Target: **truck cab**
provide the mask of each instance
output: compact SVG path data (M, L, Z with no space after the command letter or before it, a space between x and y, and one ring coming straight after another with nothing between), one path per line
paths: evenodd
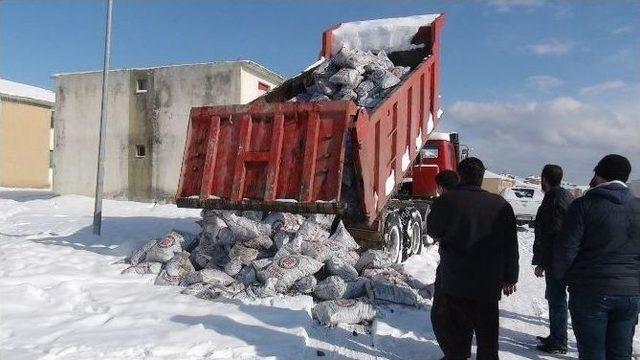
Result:
M438 196L435 178L438 173L445 170L457 171L459 161L466 157L467 153L466 149L460 150L459 138L457 133L448 133L434 132L430 136L428 140L419 153L407 177L405 178L401 192L405 197L407 196L416 199L426 199Z

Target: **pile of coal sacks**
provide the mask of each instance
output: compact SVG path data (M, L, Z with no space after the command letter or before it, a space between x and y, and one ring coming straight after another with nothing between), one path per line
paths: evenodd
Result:
M308 102L313 102L331 100L351 100L357 102L362 107L373 108L392 91L395 86L411 71L410 67L396 66L388 57L384 51L380 51L375 54L370 51L362 51L344 46L337 54L320 64L313 72L313 81L306 87L306 91L295 96L289 101Z
M157 274L155 285L184 286L182 293L210 300L225 298L249 301L277 296L306 294L313 297L316 303L312 311L313 317L323 324L336 325L340 323L353 324L371 321L376 315L376 303L396 303L419 307L424 305L424 297L430 296L428 288L403 272L402 266L394 264L382 250L368 250L360 254L360 247L340 222L332 235L329 231L334 217L326 215L312 215L308 217L286 213L239 212L204 210L200 224L202 231L197 237L175 231L171 231L161 239L151 240L127 259L131 265L122 273Z

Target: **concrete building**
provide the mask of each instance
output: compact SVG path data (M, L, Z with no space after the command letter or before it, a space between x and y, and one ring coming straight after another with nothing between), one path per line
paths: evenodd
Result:
M0 79L0 187L45 188L50 186L50 159L52 147L52 112L55 101L55 95L52 91L7 80Z
M487 170L485 173L482 185L482 189L495 194L501 194L504 189L510 188L516 185L516 181L507 177L503 175L499 175Z
M256 63L244 60L238 61L169 66L141 69L110 70L104 191L105 197L144 201L173 199L177 190L190 109L195 106L247 103L283 82L284 78ZM93 196L95 191L101 91L101 72L58 74L53 76L58 100L54 117L55 137L55 163L53 179L53 191L60 194L77 194Z
M640 179L637 179L633 180L629 180L627 184L636 197L640 197Z

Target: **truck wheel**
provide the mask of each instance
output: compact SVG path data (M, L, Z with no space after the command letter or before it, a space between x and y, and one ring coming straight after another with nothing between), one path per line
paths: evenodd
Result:
M413 209L408 220L405 228L405 232L404 237L409 242L411 254L421 254L423 246L422 237L422 217L417 209Z
M385 251L387 252L394 263L401 263L403 260L403 233L400 218L397 212L394 212L387 215L384 229Z

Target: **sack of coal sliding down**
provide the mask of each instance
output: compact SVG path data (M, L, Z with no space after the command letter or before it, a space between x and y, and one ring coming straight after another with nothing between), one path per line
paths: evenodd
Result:
M182 247L181 243L184 239L181 234L174 231L171 231L162 238L157 240L153 245L149 247L144 256L144 261L151 262L158 262L165 263L171 259L176 253L180 253L182 251ZM134 254L138 258L138 254Z
M304 277L317 273L324 264L308 256L297 254L292 254L281 257L262 270L257 273L258 278L263 284L269 279L276 279L275 288L279 293L285 293L295 282Z
M421 307L425 306L425 300L419 295L417 290L411 288L406 281L408 277L391 268L388 269L368 269L363 272L363 276L371 279L366 288L367 294L370 299L380 300L389 302L417 307Z
M347 281L337 276L328 276L325 280L318 282L313 291L315 297L321 300L333 300L343 298L348 299L362 297L367 295L366 290L366 286L369 280L365 278L359 278L352 281Z
M312 308L312 316L322 324L330 326L334 326L340 324L357 324L372 321L376 315L376 310L373 305L363 301L348 299L340 299L336 300L332 300L319 303Z
M122 271L122 274L136 274L140 275L149 274L158 274L161 272L163 264L159 262L143 262L135 265L132 265Z
M297 94L288 101L309 102L327 101L331 99L336 100L353 100L360 106L371 108L375 107L382 99L386 97L401 80L409 74L412 68L405 66L395 66L384 51L379 51L375 54L370 51L364 51L343 46L335 55L324 61L313 70L313 80L305 86L304 92Z

